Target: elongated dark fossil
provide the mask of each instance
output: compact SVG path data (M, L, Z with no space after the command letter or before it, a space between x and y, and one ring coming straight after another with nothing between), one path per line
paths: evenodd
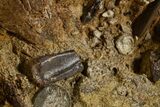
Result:
M52 82L55 82L59 80L67 78L79 72L83 71L84 68L80 58L76 53L75 51L69 51L58 54L54 55L55 54L43 56L39 58L32 60L34 61L29 61L27 65L27 68L29 68L29 70L27 70L26 75L37 84L41 86L43 86Z
M146 9L142 12L143 13L139 15L135 20L132 25L133 31L133 35L135 35L139 37L141 37L146 34L147 31L149 30L156 19L157 18L160 16L160 2L159 0L155 0L154 2L148 5Z

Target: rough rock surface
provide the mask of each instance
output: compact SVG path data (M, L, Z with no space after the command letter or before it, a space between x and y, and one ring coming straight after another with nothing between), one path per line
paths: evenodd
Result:
M23 69L23 62L43 55L61 52L68 50L75 50L84 61L85 69L82 74L57 82L56 83L68 92L72 99L73 107L115 107L160 107L160 81L153 83L143 74L138 74L139 70L139 63L136 59L140 58L142 53L152 49L157 49L160 45L152 40L146 40L139 44L136 44L138 39L135 38L135 47L130 55L123 55L119 53L115 46L115 41L117 37L127 33L134 37L131 33L132 32L131 25L134 19L143 11L147 4L142 4L135 0L103 0L101 7L91 21L85 24L79 21L83 11L83 4L87 4L88 0L14 0L0 0L0 27L1 25L0 34L0 86L3 86L0 90L0 104L5 107L11 105L16 107L20 106L25 107L32 107L32 98L39 88L27 79L29 78L20 71ZM102 17L102 14L109 9L114 12L114 16L110 18L106 18ZM100 38L96 38L98 42L95 46L95 37L93 33L96 29L101 32Z

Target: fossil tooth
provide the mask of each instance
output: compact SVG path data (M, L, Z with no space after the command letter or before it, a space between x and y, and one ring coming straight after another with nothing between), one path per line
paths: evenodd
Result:
M47 84L51 82L55 82L59 80L67 78L79 72L83 71L83 67L84 68L80 58L76 53L75 51L68 51L66 52L61 53L54 55L49 55L43 56L28 63L29 67L28 66L30 72L26 73L29 77L30 78L34 81L39 85L43 85Z

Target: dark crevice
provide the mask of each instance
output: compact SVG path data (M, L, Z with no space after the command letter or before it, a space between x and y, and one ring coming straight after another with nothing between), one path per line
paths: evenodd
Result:
M146 53L142 53L140 58L136 58L133 63L133 67L134 73L141 75L145 74L150 81L154 83L158 80L159 80L159 74L160 76L159 72L156 72L157 69L154 69L159 66L156 66L157 62L158 61L153 62L152 57L153 57L150 53L149 51L144 52Z
M118 72L118 70L115 66L112 70L113 71L113 75L116 76Z
M100 38L102 43L102 47L103 45L104 47L108 44L107 43L104 36L102 35Z
M121 0L116 0L115 3L116 6L119 6Z
M133 63L133 69L135 73L140 74L141 65L142 59L143 58L138 58L134 60Z
M26 64L27 61L23 59L22 59L20 64L18 65L17 70L23 75L27 78L30 83L35 85L35 83L33 79L32 80L33 77L31 73L27 71L30 71L30 66L29 66L27 62Z
M132 12L130 11L126 12L124 12L123 15L126 16L131 16L132 14Z
M121 31L123 31L122 26L119 24L117 24L116 27Z
M127 97L129 93L127 92L126 91L125 97Z
M17 47L12 43L12 52L17 55L18 55L17 51Z
M81 72L83 76L89 77L88 70L88 59L86 60L83 62L82 61L84 68L85 69Z
M154 28L154 32L153 37L152 36L153 41L158 42L160 42L160 21Z
M130 67L129 64L126 64L126 67L129 68Z
M20 73L24 74L23 70L24 71L25 60L24 62L24 60L22 61L21 59L21 63L17 66L19 67L17 68Z

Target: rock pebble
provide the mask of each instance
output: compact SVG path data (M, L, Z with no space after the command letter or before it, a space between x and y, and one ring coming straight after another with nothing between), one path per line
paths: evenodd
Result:
M71 100L69 95L65 90L60 87L56 85L51 85L49 86L48 86L39 91L38 93L35 97L33 103L34 104L33 107L70 107L71 105Z
M93 31L93 35L98 38L100 38L102 34L103 33L98 30L94 30L96 31Z
M133 49L134 45L134 40L132 36L127 35L123 35L121 36L120 36L116 42L116 48L118 49L119 53L126 55L131 53Z
M114 12L111 10L107 10L109 11L105 11L102 15L102 17L109 18L115 17L114 16Z

